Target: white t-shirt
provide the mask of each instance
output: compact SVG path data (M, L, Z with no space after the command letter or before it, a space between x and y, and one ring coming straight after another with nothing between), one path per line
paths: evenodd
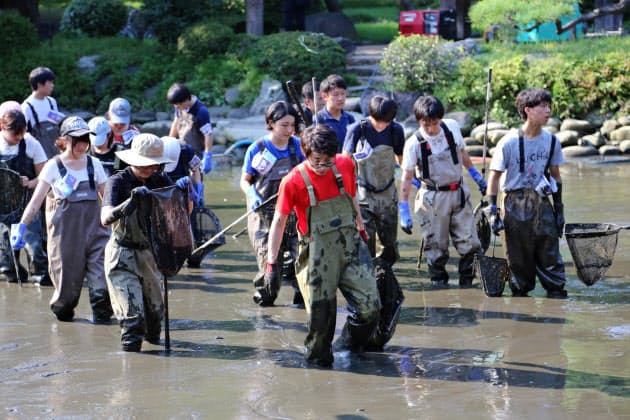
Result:
M39 164L47 161L48 160L41 144L30 133L26 133L22 141L24 141L26 145L26 153L27 157L33 159L33 164ZM1 135L0 138L0 155L5 156L18 156L20 143L12 146L9 145Z
M56 198L65 198L62 194L54 188L54 184L61 176L59 172L55 158L51 158L44 166L39 175L38 179L43 181L53 186L52 190ZM94 169L94 181L97 186L103 184L107 181L107 177L100 161L96 158L92 158L91 157ZM76 178L78 182L87 181L89 180L87 170L87 165L85 169L78 171L71 169L66 166L67 173L70 174Z
M406 140L403 154L402 167L403 170L414 171L417 163L421 156L420 144L415 133ZM428 143L433 154L439 154L448 148L448 143L444 134L444 130L440 129L440 133L432 137L427 135L420 126L419 132ZM465 142L461 133L460 127L456 121L451 119L441 119L451 132L457 149L461 150L465 148Z
M524 172L520 173L520 159L518 129L512 129L500 140L495 149L489 169L505 173L505 178L502 187L502 191L510 191L523 188L534 189L541 180L548 160L551 147L551 134L543 129L540 135L532 139L524 138ZM550 161L550 166L557 166L564 162L560 142L556 139L553 156Z
M27 102L31 104L37 114L40 123L43 122L48 121L48 114L50 110L58 110L57 102L54 98L49 96L43 99L39 99L34 96L33 92L21 105L23 112L27 121L31 127L35 126L36 122L30 107ZM52 108L50 107L52 102Z

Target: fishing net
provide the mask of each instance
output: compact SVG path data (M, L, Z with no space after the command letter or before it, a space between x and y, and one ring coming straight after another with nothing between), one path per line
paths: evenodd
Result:
M612 263L617 244L617 235L621 227L613 224L599 223L576 223L565 225L565 235L576 269L577 274L580 280L587 286L591 286L603 277Z
M401 307L404 300L403 292L390 265L378 258L374 260L374 270L377 281L377 285L382 307L380 312L379 323L371 338L371 343L377 347L381 347L389 341L394 333L399 319Z
M487 203L483 201L477 205L473 213L475 225L477 230L478 237L480 241L483 253L485 253L489 247L491 238L491 228L487 217L483 210Z
M506 258L492 257L479 254L475 256L474 263L474 269L476 277L478 278L486 295L490 297L501 297L507 280L508 281L510 274Z
M4 168L0 168L0 188L3 197L0 201L0 223L7 225L18 223L27 204L30 197L29 191L22 186L21 176L16 172L10 169Z
M147 199L149 219L148 225L152 251L159 269L166 277L176 275L185 261L191 254L193 246L193 241L188 212L188 192L172 186L151 191Z
M191 223L193 235L195 243L195 248L199 247L222 230L221 224L219 218L207 207L195 207L191 215ZM206 254L226 243L225 235L222 235L217 238L201 253L192 254L188 259L188 266L195 268L199 267L201 262Z

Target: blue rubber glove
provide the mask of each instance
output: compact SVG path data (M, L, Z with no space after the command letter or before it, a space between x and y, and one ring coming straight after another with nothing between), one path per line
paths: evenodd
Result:
M176 181L175 184L176 186L182 190L185 190L190 185L191 181L190 177L188 176L184 176Z
M16 224L11 224L11 231L10 242L12 249L17 250L24 248L25 242L23 237L25 232L25 227L26 227L24 223L20 223Z
M203 157L202 161L202 165L203 173L205 174L209 173L212 169L212 158L213 154L209 151L205 151Z
M196 190L197 198L196 203L195 201L195 206L199 207L203 207L205 206L204 197L204 184L202 183L197 183L194 189Z
M398 202L400 221L400 225L403 231L409 235L413 234L412 233L413 221L410 214L409 206L408 202Z
M479 188L480 192L482 196L485 196L487 187L487 184L480 173L478 172L474 166L471 166L468 170L469 173L471 177L477 184Z
M421 181L414 177L412 181L412 183L416 188L420 189L421 187Z
M247 192L247 198L250 203L252 211L258 207L262 204L262 199L256 190L254 185L252 184L251 184Z

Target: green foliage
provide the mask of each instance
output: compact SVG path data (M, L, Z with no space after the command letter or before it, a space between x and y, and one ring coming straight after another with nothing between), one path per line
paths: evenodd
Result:
M400 10L398 7L358 7L356 8L344 8L343 11L353 22L374 22L385 21L398 22Z
M397 22L388 22L380 21L382 22L362 23L356 23L355 28L357 32L357 37L362 40L377 43L388 43L399 35L399 26Z
M122 30L127 20L127 9L121 0L101 0L97 1L87 0L72 0L65 9L61 23L61 30L71 32L79 31L90 36L107 36L114 35Z
M534 23L540 23L550 21L556 18L572 13L575 0L513 0L509 1L501 0L480 0L472 5L469 11L469 15L474 30L483 31L494 25L500 26L499 35L505 39L513 39L515 32L515 25L519 24L525 27L529 27Z
M38 42L37 31L30 21L13 10L2 10L0 13L0 27L2 30L0 33L0 54L7 54L19 48L27 49L36 46Z
M399 36L384 49L381 67L384 73L392 80L393 86L396 90L430 93L436 88L452 80L452 75L456 62L456 56L452 48L444 48L448 41L443 41L436 37L413 35L409 36Z
M208 106L216 106L225 104L224 97L225 90L229 87L237 85L246 77L248 72L245 64L234 57L226 58L222 56L211 56L196 65L190 79L186 82L188 87Z
M192 59L204 57L209 54L220 54L225 52L228 48L232 37L234 33L231 28L218 22L212 21L204 21L193 25L186 29L178 39L177 46L178 52L187 57Z
M217 1L207 0L172 0L168 1L158 0L145 0L141 12L143 17L153 32L156 38L163 44L174 44L187 26L199 21L204 15L200 11L211 10L210 7L216 6Z
M315 76L320 80L332 73L342 73L345 67L345 54L343 49L333 40L329 37L321 34L309 34L298 32L283 32L261 37L252 48L250 59L253 67L257 68L260 73L265 74L284 83L287 80L292 80L298 86Z

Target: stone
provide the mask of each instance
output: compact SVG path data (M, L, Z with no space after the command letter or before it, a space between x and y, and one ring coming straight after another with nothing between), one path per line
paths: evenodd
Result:
M621 124L615 119L610 119L605 121L604 121L601 128L600 129L601 134L602 134L608 138L610 138L610 133L612 132L621 126Z
M306 16L305 23L305 32L322 33L332 38L339 37L351 39L356 39L357 35L356 30L352 21L349 17L340 12L335 12L331 13L327 12L321 12Z
M624 140L619 144L619 148L623 154L629 154L630 152L630 140Z
M473 120L472 116L468 112L462 111L454 111L445 114L443 118L449 118L457 121L463 136L468 136L472 130Z
M494 121L489 121L488 124L488 131L499 129L505 130L509 129L509 127L503 123ZM469 135L472 137L477 138L480 132L482 136L485 130L485 124L480 124L472 129Z
M594 147L598 148L606 144L606 140L598 131L597 133L581 137L578 141L578 145L590 145Z
M472 146L483 145L480 141L474 138L470 137L464 137L464 141L467 147L468 146Z
M563 148L569 146L575 146L578 144L579 132L572 130L562 130L555 134L561 144Z
M593 133L597 127L594 127L592 123L586 120L569 119L565 119L562 123L560 127L560 131L566 131L570 130L578 132L578 135L581 136Z
M250 109L250 113L253 115L259 114L264 115L269 106L274 102L282 100L287 102L287 98L282 88L281 82L277 80L266 80L262 82L259 96L255 100Z
M469 156L482 157L483 155L483 149L484 149L482 145L471 145L466 147L466 150L469 155Z
M162 120L160 121L153 121L147 122L143 124L139 128L141 132L146 133L151 133L157 135L158 137L162 137L168 135L169 133L172 122L167 120Z
M173 114L166 112L156 112L155 115L156 120L161 121L165 120L169 120L169 123L173 118Z
M619 142L625 140L630 140L630 126L621 126L621 127L615 130L610 133L609 137L611 141L617 141Z
M346 102L344 106L344 110L349 111L357 111L361 112L361 97L346 97Z
M143 124L151 121L155 121L157 119L155 114L154 112L146 111L141 111L133 113L132 118L133 123L139 124Z
M622 126L630 126L630 116L622 116L617 119L618 123Z
M610 145L605 145L599 148L599 154L602 156L619 155L623 154L620 148L616 146Z
M230 110L227 114L227 118L232 119L241 119L249 117L251 115L248 108L235 108Z
M84 56L79 59L77 63L77 67L80 73L90 73L96 70L98 60L102 57L99 55L91 55L89 56Z
M557 128L555 129L559 129L561 122L558 118L552 117L551 117L548 119L547 126L553 126Z
M234 86L236 87L231 87L227 89L224 95L225 102L229 105L234 105L240 96L241 90L238 86Z
M543 130L544 129L552 134L556 134L559 131L558 126L552 125L545 125L547 126L543 126Z
M581 146L576 145L572 146L563 147L562 153L565 158L573 158L591 156L595 156L600 155L598 151L595 147L589 146Z

